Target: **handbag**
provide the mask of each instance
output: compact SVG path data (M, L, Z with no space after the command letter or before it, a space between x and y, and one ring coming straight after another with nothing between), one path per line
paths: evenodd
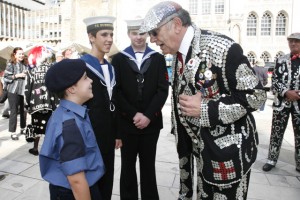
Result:
M26 127L25 132L25 138L27 142L34 142L36 137L36 134L34 133L34 129L32 125L30 124L29 123Z
M6 85L3 87L3 91L1 96L0 97L0 103L4 103L7 99L8 93Z

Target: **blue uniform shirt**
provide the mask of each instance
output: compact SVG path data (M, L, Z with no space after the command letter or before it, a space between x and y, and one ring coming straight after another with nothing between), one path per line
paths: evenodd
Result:
M39 155L40 169L43 179L54 185L64 187L70 189L70 185L67 179L67 176L75 174L84 171L89 186L93 185L104 175L104 165L100 151L98 147L86 108L70 101L61 99L59 106L54 112L48 122L44 141Z

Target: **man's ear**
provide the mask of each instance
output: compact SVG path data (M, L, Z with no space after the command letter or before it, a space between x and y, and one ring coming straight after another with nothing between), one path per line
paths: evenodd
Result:
M88 33L88 37L90 42L93 43L95 41L95 37L90 33Z
M173 20L174 29L175 33L179 33L181 30L183 26L182 27L182 22L180 18L178 17L174 17Z

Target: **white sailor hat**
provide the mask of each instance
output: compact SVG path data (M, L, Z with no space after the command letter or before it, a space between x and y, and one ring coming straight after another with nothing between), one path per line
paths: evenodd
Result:
M95 16L97 17L92 17L86 18L83 20L87 27L87 31L88 33L95 30L113 30L113 22L114 22L116 18L111 16Z
M147 13L143 21L140 29L138 30L142 33L148 32L152 30L157 28L167 20L170 20L173 16L175 17L178 11L182 9L182 8L178 3L171 1L166 1L159 3L151 8Z
M127 24L127 29L130 30L139 30L143 21L143 19L134 19L132 20L125 20L125 21Z
M59 51L55 53L55 57L61 57L59 56L63 57L62 53L63 52Z
M300 32L296 32L298 33L293 33L286 38L288 39L295 39L300 40Z

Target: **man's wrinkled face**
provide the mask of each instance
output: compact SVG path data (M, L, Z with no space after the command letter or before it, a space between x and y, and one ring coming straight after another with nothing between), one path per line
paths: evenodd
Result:
M299 54L300 52L300 40L298 39L288 39L288 42L290 50L292 54Z
M179 44L174 40L176 36L176 32L175 34L174 29L173 19L171 19L159 27L148 32L150 36L150 42L153 43L154 43L159 46L162 51L163 54L176 54L179 48Z

